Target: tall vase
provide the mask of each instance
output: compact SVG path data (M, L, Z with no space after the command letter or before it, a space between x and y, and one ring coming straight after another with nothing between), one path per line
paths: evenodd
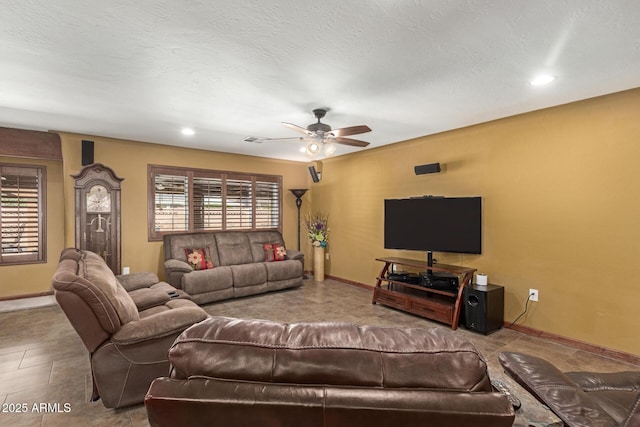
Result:
M320 282L324 280L324 263L325 257L324 253L325 251L323 247L319 246L314 246L314 254L313 258L314 262L314 279L316 282Z

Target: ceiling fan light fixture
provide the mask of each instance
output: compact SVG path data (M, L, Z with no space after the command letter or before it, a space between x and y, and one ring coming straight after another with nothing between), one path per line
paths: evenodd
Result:
M280 122L286 127L304 135L304 137L300 137L295 138L289 137L277 138L249 136L244 138L243 141L248 142L262 143L266 141L289 140L296 140L307 144L300 148L300 152L305 153L308 158L312 159L322 152L327 157L334 155L337 150L337 144L347 145L354 147L365 147L369 145L369 142L359 140L347 137L354 135L370 132L372 129L365 125L361 125L345 127L334 129L329 125L320 121L325 115L328 109L315 109L313 112L318 121L309 125L305 128L288 122Z
M307 145L306 150L306 154L307 156L312 158L316 156L320 151L320 147L321 148L319 144L315 142L311 142Z
M331 156L335 153L336 149L336 147L334 143L326 143L324 146L323 151L326 156Z

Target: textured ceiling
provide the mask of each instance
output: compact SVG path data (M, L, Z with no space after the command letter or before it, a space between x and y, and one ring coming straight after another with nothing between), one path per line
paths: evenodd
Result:
M303 144L295 141L276 141L259 144L242 141L245 136L282 137L299 136L279 123L290 122L304 127L315 121L310 110L323 106L331 109L323 121L335 128L366 124L374 131L353 137L371 142L373 147L640 86L640 2L636 0L465 0L274 1L138 0L133 1L1 0L2 20L0 31L0 126L71 132L302 161L309 160L297 149ZM557 80L545 87L531 87L527 82L542 71L557 76ZM197 132L188 138L179 132L186 125ZM361 149L340 146L336 156Z

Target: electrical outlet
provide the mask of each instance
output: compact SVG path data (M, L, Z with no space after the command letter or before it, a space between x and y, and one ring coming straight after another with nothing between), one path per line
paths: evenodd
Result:
M325 259L327 260L331 259L330 258L329 252L326 252L325 255Z
M539 300L539 294L537 289L529 289L530 300L536 302L540 301Z
M123 276L124 275L130 274L130 267L123 267L122 272Z

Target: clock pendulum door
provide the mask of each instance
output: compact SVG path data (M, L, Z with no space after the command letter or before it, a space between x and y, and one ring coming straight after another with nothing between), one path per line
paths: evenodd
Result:
M112 250L111 246L112 242L111 233L111 226L110 219L111 215L98 213L99 214L90 214L87 216L85 249L89 250L98 254L109 264L109 259L112 255Z

